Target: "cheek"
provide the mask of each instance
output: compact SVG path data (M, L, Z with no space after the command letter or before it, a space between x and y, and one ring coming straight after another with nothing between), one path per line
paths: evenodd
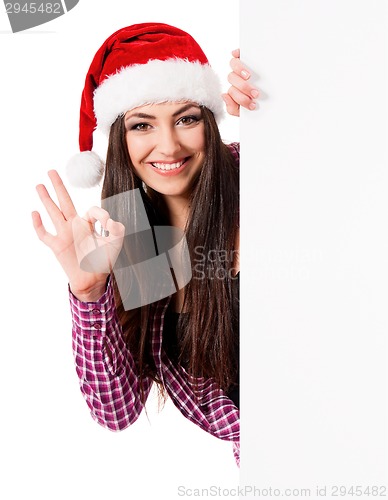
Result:
M133 164L136 166L137 161L138 162L145 156L147 148L144 140L135 136L127 134L126 139L126 143L129 155Z
M190 138L190 144L192 148L201 153L205 151L205 137L203 125L202 127L198 127L198 129L194 130L193 131Z

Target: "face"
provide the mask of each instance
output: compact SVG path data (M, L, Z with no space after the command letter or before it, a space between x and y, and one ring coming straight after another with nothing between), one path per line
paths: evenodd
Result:
M200 108L197 104L190 102L174 102L141 106L129 111L125 115L126 141L130 157L137 175L148 186L165 196L171 196L188 197L201 170L205 156L205 148L204 125Z

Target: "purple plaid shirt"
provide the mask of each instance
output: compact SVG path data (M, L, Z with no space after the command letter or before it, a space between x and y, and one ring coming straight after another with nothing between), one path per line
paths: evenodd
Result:
M89 303L81 302L69 293L73 324L73 349L76 367L82 393L91 411L92 417L101 425L113 431L123 430L136 421L143 408L140 396L140 384L134 360L123 339L121 326L117 317L112 286L109 279L106 291L97 302ZM165 314L171 298L168 297L150 305L150 329L152 354L158 375L172 401L185 417L204 430L221 439L233 442L233 450L236 461L239 466L239 409L211 379L200 379L197 398L193 391L188 373L181 366L177 366L170 360L162 346L163 324ZM145 397L149 394L153 381L147 377L143 382ZM239 150L237 142L229 146L237 163L239 158Z

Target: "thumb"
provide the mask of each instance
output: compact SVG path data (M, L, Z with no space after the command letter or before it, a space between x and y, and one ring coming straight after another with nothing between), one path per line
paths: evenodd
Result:
M232 98L229 94L222 94L222 97L226 105L227 112L231 115L234 116L240 116L240 107Z

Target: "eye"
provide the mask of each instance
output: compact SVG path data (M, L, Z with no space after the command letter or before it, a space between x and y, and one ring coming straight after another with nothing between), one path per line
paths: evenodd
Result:
M184 116L179 119L177 123L177 125L191 125L200 121L200 117L193 115L189 115L191 116Z
M151 127L149 124L145 123L139 123L132 125L130 128L130 130L141 131L147 131Z

